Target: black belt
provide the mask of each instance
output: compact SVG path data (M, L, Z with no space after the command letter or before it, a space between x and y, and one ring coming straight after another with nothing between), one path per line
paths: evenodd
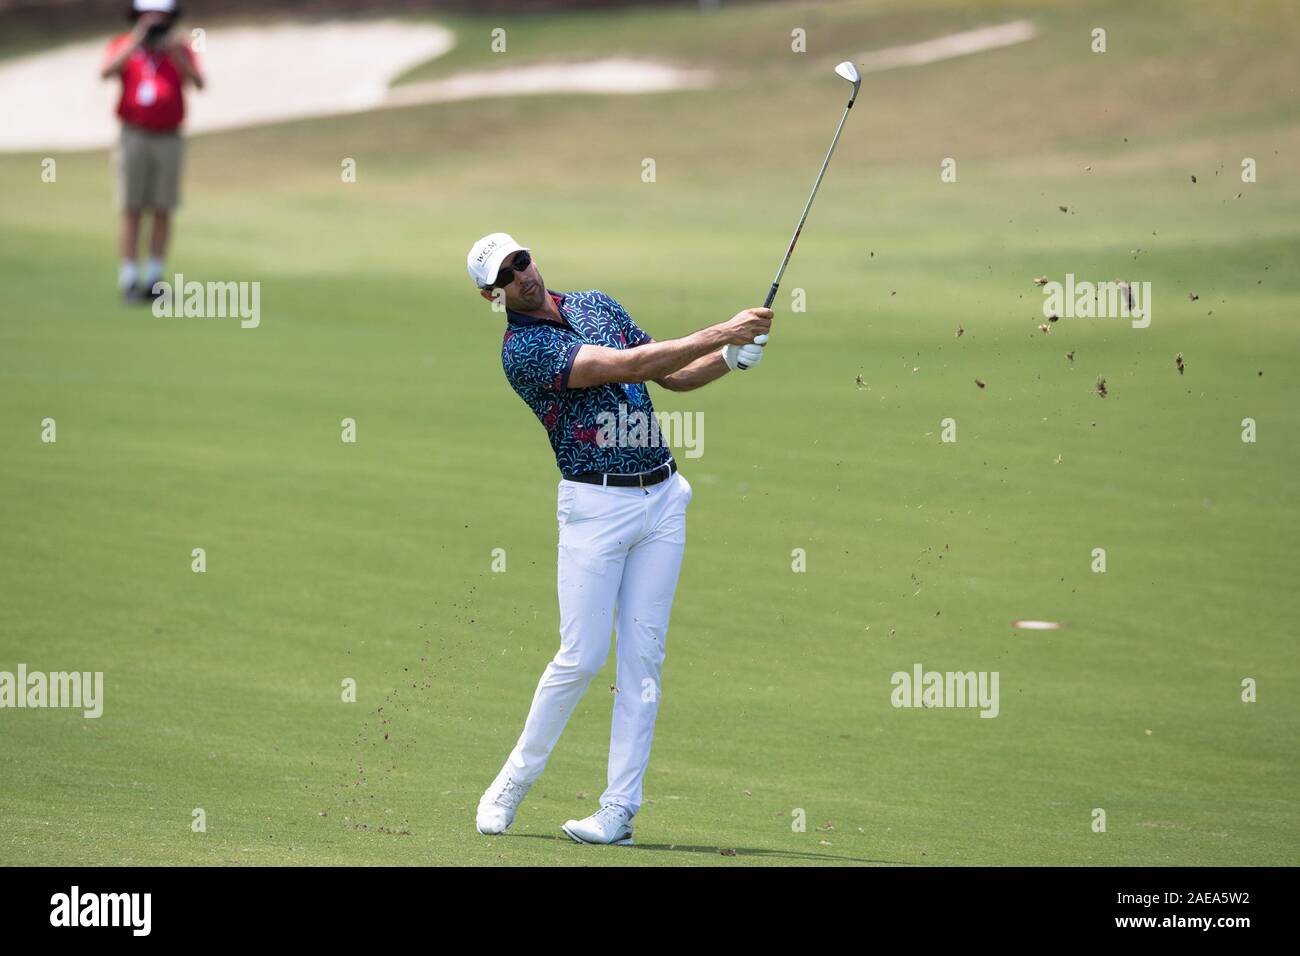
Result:
M563 476L567 480L606 486L625 487L644 487L656 484L668 479L677 469L677 462L671 459L668 463L646 472L635 474L620 474L593 472Z

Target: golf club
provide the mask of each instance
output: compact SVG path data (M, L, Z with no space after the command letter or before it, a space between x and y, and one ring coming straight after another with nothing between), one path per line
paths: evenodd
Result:
M782 261L764 303L764 308L770 308L774 300L783 274L792 254L844 126L859 91L861 83L860 73L851 61L843 61L835 69L836 74L853 84L852 92L827 153Z

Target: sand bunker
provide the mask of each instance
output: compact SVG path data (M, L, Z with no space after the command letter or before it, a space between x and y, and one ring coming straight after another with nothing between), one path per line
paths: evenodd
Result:
M436 25L384 20L210 28L201 57L209 83L205 90L188 92L186 129L191 133L212 132L297 119L427 103L509 95L578 92L611 94L643 93L706 85L713 80L708 71L686 71L659 64L619 59L570 64L554 63L460 74L440 80L389 88L394 78L412 67L444 54L454 46L454 34ZM118 80L99 81L98 73L108 37L0 62L0 151L104 149L116 140L118 125L113 113L119 90Z
M202 133L315 117L421 104L493 97L561 93L636 94L707 87L717 80L711 71L620 58L574 63L546 63L461 73L438 80L391 87L392 80L414 66L446 54L454 45L454 34L438 25L386 20L219 27L208 29L201 57L210 83L207 89L187 95L187 131ZM97 79L107 37L0 62L0 151L103 149L115 141L118 127L113 113L119 82ZM1023 42L1038 34L1030 20L1019 20L862 54L857 62L862 73L926 64Z
M632 94L706 87L715 79L709 70L687 70L649 62L611 58L583 63L551 63L459 74L442 80L405 85L389 90L384 105L395 106L499 96L513 96L528 94L584 92L610 94Z
M917 43L886 48L861 55L858 61L860 72L875 72L902 67L926 64L1025 42L1037 35L1037 28L1029 20L1018 20L1004 24L954 33Z
M388 21L217 27L207 30L201 58L210 85L204 91L187 94L187 129L191 132L207 132L370 108L381 103L391 80L406 69L447 52L454 44L454 35L443 27ZM116 139L117 124L113 111L119 92L118 80L100 81L98 74L108 37L0 62L0 101L5 107L0 129L0 150L103 148Z

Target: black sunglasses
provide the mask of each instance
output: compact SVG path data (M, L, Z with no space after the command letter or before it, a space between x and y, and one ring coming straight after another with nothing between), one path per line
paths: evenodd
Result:
M521 250L516 256L514 263L510 266L503 266L498 273L495 281L487 288L492 289L508 286L513 280L516 272L521 272L527 269L531 264L531 257L529 253Z

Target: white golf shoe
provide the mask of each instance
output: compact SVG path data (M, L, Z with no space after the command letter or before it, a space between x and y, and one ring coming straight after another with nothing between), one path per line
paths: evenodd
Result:
M582 820L568 820L561 829L576 842L587 844L632 845L631 815L626 808L616 804L607 804L592 815Z
M476 828L479 833L485 835L499 835L508 829L514 821L517 808L531 786L518 784L509 776L507 767L503 769L497 778L482 796L477 809Z

